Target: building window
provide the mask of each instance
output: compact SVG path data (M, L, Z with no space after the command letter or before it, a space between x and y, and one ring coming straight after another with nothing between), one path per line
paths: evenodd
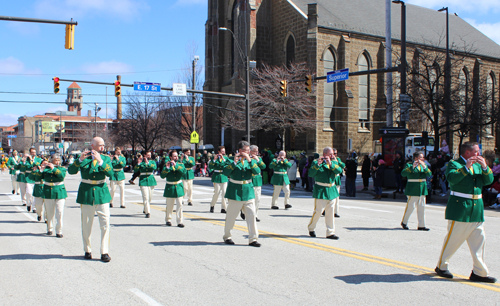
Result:
M361 129L369 129L368 119L369 117L369 102L370 92L369 75L359 75L358 78L358 87L359 109L359 120ZM364 71L369 70L367 55L363 53L359 56L358 61L358 71Z
M336 98L336 91L335 82L330 83L324 82L324 115L323 119L324 123L323 128L326 129L335 129L335 109L334 109ZM325 76L328 72L336 70L336 65L335 58L334 54L331 49L327 49L324 53L323 57L324 71Z
M486 90L487 94L486 101L486 108L485 113L487 114L487 118L485 118L484 122L487 122L491 121L490 119L493 112L493 108L495 96L494 97L495 88L495 84L493 75L492 73L487 76L486 85ZM489 125L485 125L484 131L486 137L492 137L493 135L493 131L492 124L487 124Z
M459 86L458 90L459 96L459 103L458 107L459 111L459 115L462 119L463 121L466 117L466 114L468 98L468 75L465 67L460 71L459 76Z
M295 61L295 40L293 36L293 35L290 34L288 37L286 44L286 65L289 67L291 63Z

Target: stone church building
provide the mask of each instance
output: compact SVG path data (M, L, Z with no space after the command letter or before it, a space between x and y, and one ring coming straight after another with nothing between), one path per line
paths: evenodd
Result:
M248 55L251 62L255 60L257 68L264 63L271 65L284 65L289 62L306 62L317 76L324 76L330 71L347 68L352 72L385 68L385 0L208 0L208 18L206 23L205 82L204 90L245 94L245 67L243 58ZM380 138L378 130L386 125L386 83L384 74L371 74L362 76L352 76L346 82L327 83L323 80L314 84L314 94L316 105L316 128L302 134L286 133L286 150L306 150L310 152L320 152L326 146L336 147L342 155L353 149L360 153L374 152L374 143ZM465 44L474 48L461 72L473 87L484 76L491 95L487 102L498 106L500 71L500 46L456 15L449 14L449 43L452 49ZM407 5L407 61L410 65L416 50L445 53L446 17L445 13L413 5ZM245 137L245 132L223 127L217 115L225 111L234 100L220 97L204 96L204 142L216 146L224 143L230 150L235 148L236 143ZM392 30L393 66L398 65L401 41L401 4L392 4ZM279 133L252 131L251 143L275 151L275 141ZM485 127L487 132L468 135L474 141L479 134L483 149L492 149L500 144L495 127ZM411 121L408 128L415 133L426 129L425 118ZM393 102L397 105L399 90L394 86ZM393 116L395 127L400 117L396 107ZM232 30L234 36L228 31L219 30L220 26ZM400 74L394 71L393 77L396 81Z

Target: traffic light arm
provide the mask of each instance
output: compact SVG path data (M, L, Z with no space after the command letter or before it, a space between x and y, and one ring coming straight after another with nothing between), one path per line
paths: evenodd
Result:
M400 70L400 65L394 67L378 69L362 71L353 72L349 72L349 76L353 76L366 75L382 73L395 72L399 72ZM327 79L327 76L320 76L314 77L313 75L312 81L323 80ZM306 79L301 79L299 80L287 81L288 83L305 82L308 80Z

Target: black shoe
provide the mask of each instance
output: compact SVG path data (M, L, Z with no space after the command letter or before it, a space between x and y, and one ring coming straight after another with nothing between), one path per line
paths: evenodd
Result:
M84 258L87 259L92 259L91 253L89 252L85 252Z
M469 278L469 279L474 282L479 282L494 283L497 281L496 278L488 276L484 277L476 275L472 270L470 277Z
M31 206L27 206L27 211L30 212L31 210Z
M23 202L22 206L26 206L28 204L24 203Z
M111 203L109 203L110 208L114 207L113 206L113 204Z
M192 202L188 202L188 206L193 206Z
M49 236L53 234L53 232L52 231L48 231L47 234L48 236L49 234Z
M119 206L122 208L126 208L126 206Z
M15 194L15 190L12 190L12 194Z
M136 184L131 180L129 180L129 184L134 185Z
M340 218L340 215L338 214L334 214L335 219L336 218Z
M235 244L233 240L231 239L228 239L224 240L224 243L230 245L234 245Z
M143 213L145 213L145 210L143 210Z
M401 225L402 228L406 230L409 230L408 226L402 222Z
M240 216L244 221L245 219L245 215L241 210L240 212Z
M418 230L424 231L428 231L431 229L424 227L418 227Z
M181 228L182 228L186 227L181 223L181 224L176 225Z
M63 234L56 234L56 237L59 238L63 238Z
M261 221L257 216L256 218L256 222L260 222Z
M36 213L37 212L35 208L34 210L33 208L32 213Z
M37 219L39 221L41 221L41 216L38 216Z
M271 209L276 209L276 210L280 208L277 206L271 206Z
M101 257L101 261L105 262L109 262L111 259L111 257L107 254L102 254Z
M335 235L332 235L328 236L325 238L329 239L338 240L339 238L339 237Z
M288 204L286 204L285 206L285 210L286 209L292 208L292 205Z
M262 245L256 241L252 241L254 242L249 243L249 246L258 247L259 247Z
M150 213L147 213L145 217L148 218L150 218Z
M309 235L312 237L316 237L315 231L309 231Z
M453 278L453 275L447 270L442 270L437 267L436 266L435 271L439 277L440 276L446 278L451 278L449 279ZM472 275L471 276L472 278Z
M226 211L225 209L221 209L221 213L224 213L225 215Z
M325 210L323 210L322 215L323 216L325 216L325 212L326 214Z
M210 212L213 213L214 213L214 207L210 207Z
M172 223L170 222L166 222L167 227L168 226L172 226Z

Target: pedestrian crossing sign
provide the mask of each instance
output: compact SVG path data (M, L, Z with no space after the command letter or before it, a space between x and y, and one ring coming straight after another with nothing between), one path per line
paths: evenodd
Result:
M193 131L190 136L190 143L194 144L198 144L199 142L199 134L195 131Z

